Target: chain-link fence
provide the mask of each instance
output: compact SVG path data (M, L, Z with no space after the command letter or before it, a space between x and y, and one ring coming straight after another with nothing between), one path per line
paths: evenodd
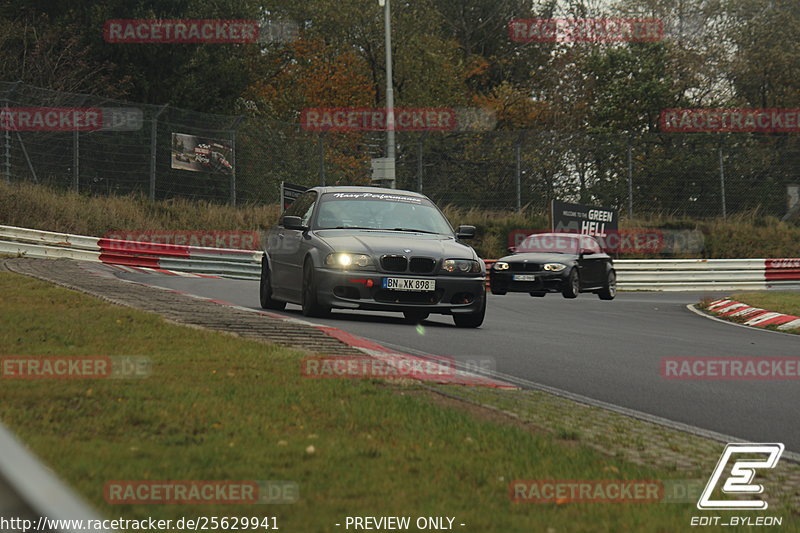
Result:
M800 182L800 140L791 134L696 134L655 133L644 135L608 134L575 134L536 131L434 132L397 132L397 188L422 191L439 203L496 210L528 209L545 213L551 198L600 205L636 216L658 214L698 218L713 217L758 209L764 214L783 216L787 209L787 185ZM183 197L238 204L277 203L281 180L308 186L320 184L371 184L370 159L384 156L384 132L308 132L298 125L256 118L215 115L166 106L145 105L46 90L18 83L0 83L0 103L7 118L9 111L48 108L102 109L109 118L116 111L130 111L134 119L121 127L111 124L91 129L61 127L9 127L7 120L3 122L2 176L9 182L33 182L90 194L143 194L154 200ZM201 138L203 143L193 151L175 143L174 133Z

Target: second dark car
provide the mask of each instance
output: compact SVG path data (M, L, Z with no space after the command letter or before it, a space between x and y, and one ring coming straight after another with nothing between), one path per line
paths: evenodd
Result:
M590 236L564 233L542 233L528 236L516 249L512 249L513 255L503 257L496 261L492 267L490 279L491 293L502 296L508 292L527 292L532 296L542 297L549 292L559 292L566 298L575 298L581 292L591 292L597 294L601 300L613 300L616 294L616 275L611 257L603 252L597 240Z

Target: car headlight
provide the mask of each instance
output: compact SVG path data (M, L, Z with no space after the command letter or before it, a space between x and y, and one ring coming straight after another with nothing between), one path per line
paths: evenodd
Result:
M566 265L559 263L548 263L543 265L543 270L546 271L559 272L565 269Z
M442 270L449 273L481 273L481 266L477 261L465 259L446 259L442 265Z
M509 268L509 264L505 262L495 262L493 268L496 270L508 270Z
M356 254L340 252L330 254L327 256L325 261L326 265L340 268L359 267L367 267L372 265L372 260L369 255L361 254Z

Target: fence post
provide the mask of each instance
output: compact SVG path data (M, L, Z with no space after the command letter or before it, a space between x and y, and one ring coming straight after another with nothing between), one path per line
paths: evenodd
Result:
M324 146L324 138L325 132L323 132L318 135L318 145L319 165L319 169L320 185L325 187L326 183L325 167Z
M4 129L5 159L5 176L7 183L11 184L11 149L10 122L9 122ZM4 107L7 115L8 101L7 98L4 102ZM10 118L6 119L10 121Z
M235 156L236 146L236 132L237 131L233 130L230 132L231 136L231 156L232 160L231 163L230 192L230 205L234 207L236 206L236 160Z
M721 201L722 213L723 219L726 219L726 202L725 183L725 179L723 157L723 152L722 145L721 141L718 150L719 161L720 179Z
M26 148L20 135L17 130L16 136L32 176L34 183L37 184L39 183L36 173Z
M524 135L525 134L520 134L517 139L515 150L516 169L515 173L516 205L516 211L521 211L521 147Z
M11 183L11 171L12 167L11 160L11 135L10 131L11 117L7 117L8 123L4 130L5 160L4 164L5 166L5 175L7 183ZM9 98L13 98L18 88L22 81L17 81L12 84L12 86L6 93L4 99L4 107L7 115L9 104Z
M157 133L157 124L159 116L165 111L169 104L164 104L154 115L151 120L150 170L149 197L151 202L155 202L156 169Z
M76 128L73 133L73 188L76 193L79 192L79 132Z
M423 188L423 146L424 140L428 133L427 129L420 135L418 142L417 183L417 192L422 192Z
M231 140L231 159L230 195L230 205L236 207L236 129L244 118L243 116L237 116L234 120L231 126L230 136Z
M628 135L627 150L628 176L628 215L631 220L633 217L633 173L632 150L632 135Z

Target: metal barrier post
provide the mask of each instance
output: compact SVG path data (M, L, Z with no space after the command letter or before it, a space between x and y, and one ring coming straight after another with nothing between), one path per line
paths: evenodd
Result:
M10 185L11 179L11 159L10 144L11 140L10 133L10 127L6 127L4 130L5 152L5 174L6 180ZM4 110L5 108L7 113L8 104L8 100L4 100Z
M628 135L627 152L628 174L628 214L629 218L633 218L633 174L632 151L632 136Z
M164 104L154 115L151 120L151 134L150 157L150 170L149 197L151 202L155 201L156 169L157 132L157 125L159 116L167 109L168 104Z
M725 183L725 179L723 157L723 151L721 143L718 149L719 158L720 180L721 199L722 215L723 219L726 219L726 202Z
M76 128L73 133L73 188L76 193L79 192L79 132Z
M319 164L319 168L320 186L326 186L326 179L324 149L324 138L325 132L323 132L318 135L318 144Z

